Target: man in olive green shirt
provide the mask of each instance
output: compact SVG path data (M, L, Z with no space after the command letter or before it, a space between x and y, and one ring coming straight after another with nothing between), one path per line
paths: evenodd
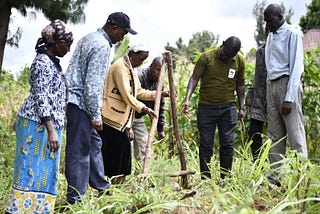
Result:
M201 178L211 178L209 166L213 154L214 136L216 125L218 128L220 146L219 150L220 158L221 178L224 179L225 175L231 170L234 151L234 139L233 137L237 121L237 111L236 107L235 90L237 93L239 109L238 119L242 120L244 115L243 111L244 107L245 75L245 65L244 58L238 52L241 46L240 40L236 37L232 36L227 39L219 48L207 51L202 54L196 64L192 75L190 78L185 99L181 113L183 114L187 113L190 98L201 78L199 94L199 100L197 118L197 123L200 134L200 140L199 153Z

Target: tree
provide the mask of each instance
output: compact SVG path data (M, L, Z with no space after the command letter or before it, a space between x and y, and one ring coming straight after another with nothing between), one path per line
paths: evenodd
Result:
M20 27L19 26L14 34L12 34L9 29L8 32L8 38L6 40L6 44L12 47L13 47L13 46L18 48L19 46L19 42L21 38L22 34L22 28Z
M170 46L169 42L165 47L166 50L171 52L174 60L176 60L180 58L186 59L192 62L194 58L196 52L202 52L211 47L216 45L218 43L220 35L215 35L211 32L205 30L201 32L194 33L188 43L188 45L183 44L183 41L181 37L176 41L176 47Z
M123 40L122 41L117 43L116 45L115 43L115 48L113 60L111 61L111 65L112 64L118 59L127 53L128 53L128 48L130 41L130 37L129 39L128 35L125 35Z
M204 30L206 31L198 32L193 34L191 39L189 40L188 47L187 49L189 58L193 58L194 57L194 53L198 51L198 52L202 52L209 48L218 44L219 38L220 37L219 35L215 35L211 32Z
M288 24L291 24L291 18L294 14L294 12L291 6L288 11L286 9L283 2L281 2L281 5L280 5L282 9L285 16L285 19Z
M266 0L264 0L260 2L258 1L256 2L253 9L253 14L255 18L256 16L256 29L254 34L254 38L258 47L259 47L263 44L264 44L266 38L265 33L265 25L264 16L264 12L266 5Z
M315 28L315 29L319 29L320 27L320 18L319 20L320 12L320 0L312 0L312 2L307 7L307 12L306 16L302 16L300 19L300 23L299 24L303 32L305 33L309 30Z
M1 0L0 3L0 75L1 73L4 54L4 51L6 43L13 44L17 41L19 34L13 34L12 40L7 40L8 34L11 11L13 8L17 9L23 16L27 16L27 9L31 8L35 10L40 11L44 14L45 17L51 20L58 18L65 22L69 21L73 23L85 22L85 15L83 11L84 7L89 0L54 0L56 1L48 0Z
M266 4L266 0L262 0L261 2L258 0L254 6L253 9L253 14L256 19L256 29L254 35L254 39L256 40L257 46L258 47L265 43L266 39L265 25L264 16L264 11L267 5ZM291 18L294 13L291 7L290 8L287 12L286 9L283 3L283 1L280 5L285 15L286 22L289 24L291 24Z

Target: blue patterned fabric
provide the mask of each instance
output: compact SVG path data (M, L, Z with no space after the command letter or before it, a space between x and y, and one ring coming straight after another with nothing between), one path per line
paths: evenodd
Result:
M66 77L68 84L68 89L69 95L68 102L79 106L79 108L87 112L93 122L101 120L102 95L104 82L108 70L110 50L112 46L111 38L100 28L96 31L85 36L79 41L71 59L66 73Z
M40 123L42 118L47 117L51 117L55 128L59 128L60 129L64 127L64 123L66 104L66 81L62 71L57 64L59 62L57 58L51 58L46 54L37 54L30 68L30 78L29 82L30 86L30 94L18 114L23 117Z
M47 132L45 126L31 120L24 118L18 116L17 125L16 150L15 155L13 184L7 206L7 212L12 213L52 213L54 207L56 196L56 191L58 182L59 164L60 160L61 144L58 152L51 152L47 144ZM60 144L62 141L62 130L56 128Z

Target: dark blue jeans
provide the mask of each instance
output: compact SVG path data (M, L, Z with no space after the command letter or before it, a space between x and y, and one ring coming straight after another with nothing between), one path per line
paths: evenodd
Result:
M235 103L228 103L219 105L209 104L201 104L201 102L198 106L197 123L200 134L199 158L200 160L200 170L203 178L211 178L210 170L208 166L210 163L213 153L214 137L216 126L218 126L218 131L220 144L219 151L220 158L221 178L224 178L227 173L231 170L234 151L234 133L237 121L237 112Z
M79 108L78 106L69 103L67 109L67 139L66 150L65 165L66 169L65 173L68 184L67 194L68 202L73 203L78 200L80 200L80 195L84 195L86 193L88 184L93 188L102 191L110 187L110 183L104 179L104 168L101 150L102 143L101 139L96 130L92 128L91 120L87 113Z

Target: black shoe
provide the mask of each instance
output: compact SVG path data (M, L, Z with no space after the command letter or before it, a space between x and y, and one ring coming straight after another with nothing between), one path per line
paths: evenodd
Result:
M219 186L223 188L228 184L224 179L223 179L219 181Z
M75 204L76 203L81 203L81 201L80 196L78 199L72 198L68 198L67 203L71 205Z
M111 196L111 194L109 190L110 189L106 189L104 190L99 190L98 195L98 197L101 197L105 195L106 196Z
M202 172L201 175L201 180L205 180L209 179L210 180L211 179L211 175L210 172L206 171L204 172Z
M268 175L267 178L270 183L275 185L279 187L281 187L281 184L279 180L272 175Z

